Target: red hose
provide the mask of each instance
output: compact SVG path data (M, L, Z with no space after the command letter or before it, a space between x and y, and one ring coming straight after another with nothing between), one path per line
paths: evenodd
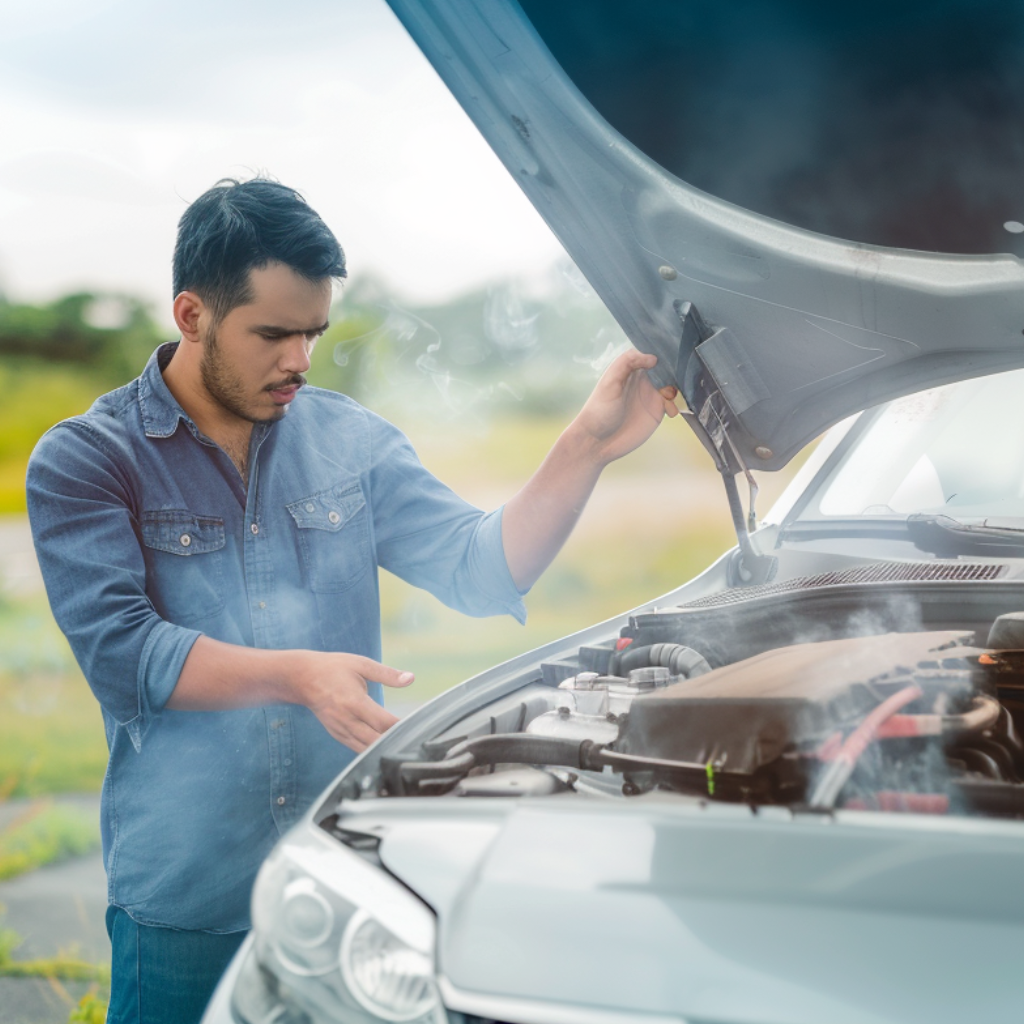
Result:
M817 782L809 802L810 807L823 808L834 807L839 795L849 779L857 762L867 747L876 737L880 727L903 707L923 695L921 688L912 684L893 694L871 711L845 741Z
M853 767L869 744L874 740L881 726L902 708L923 695L922 689L916 685L911 685L893 694L870 712L845 741L834 760L844 761Z

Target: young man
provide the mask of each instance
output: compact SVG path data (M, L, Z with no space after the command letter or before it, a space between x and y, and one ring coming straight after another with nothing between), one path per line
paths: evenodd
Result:
M182 340L158 348L139 379L103 397L85 414L58 425L40 441L29 465L28 496L34 538L55 615L102 707L110 756L101 802L113 961L110 1021L196 1021L217 979L249 926L248 899L256 869L271 847L349 760L395 723L382 704L382 686L408 686L413 675L381 664L377 566L386 568L468 614L525 616L521 598L562 546L604 466L644 442L674 405L646 379L655 358L631 351L615 361L534 476L502 509L486 514L464 502L425 470L400 431L344 396L304 386L313 347L328 325L332 280L345 276L344 254L330 231L298 194L276 182L221 182L190 206L181 219L174 259L174 315Z

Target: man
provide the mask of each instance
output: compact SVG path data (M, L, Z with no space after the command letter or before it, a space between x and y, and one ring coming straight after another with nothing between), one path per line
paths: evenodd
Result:
M194 202L182 216L174 258L174 315L182 340L159 348L137 380L99 399L87 413L58 425L40 441L29 465L28 494L33 533L53 611L102 707L110 756L101 802L113 961L110 1022L197 1020L217 979L249 927L248 899L256 869L273 844L350 759L395 723L382 704L382 686L408 686L413 675L381 664L377 566L382 566L469 614L525 616L521 599L566 539L604 465L641 444L674 406L645 377L655 358L632 352L618 358L530 482L500 510L486 514L466 504L425 470L400 431L342 395L304 386L313 346L327 328L333 280L345 276L344 253L327 227L298 194L275 181L221 182Z

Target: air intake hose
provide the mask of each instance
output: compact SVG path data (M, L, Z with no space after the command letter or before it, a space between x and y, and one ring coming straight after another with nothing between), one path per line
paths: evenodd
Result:
M635 669L649 667L665 667L675 676L691 678L710 672L712 668L705 658L692 648L681 644L667 643L659 643L637 648L631 646L612 654L609 666L609 674L621 677L627 677L629 672Z

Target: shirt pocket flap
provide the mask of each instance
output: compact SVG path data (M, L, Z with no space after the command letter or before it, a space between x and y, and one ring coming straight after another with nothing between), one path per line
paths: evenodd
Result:
M298 528L303 529L317 529L332 532L342 529L365 505L365 500L358 483L353 484L349 483L336 486L319 492L286 505Z
M149 548L181 556L187 556L219 550L225 546L226 538L223 519L193 514L186 510L162 510L141 513L141 526L143 543Z

